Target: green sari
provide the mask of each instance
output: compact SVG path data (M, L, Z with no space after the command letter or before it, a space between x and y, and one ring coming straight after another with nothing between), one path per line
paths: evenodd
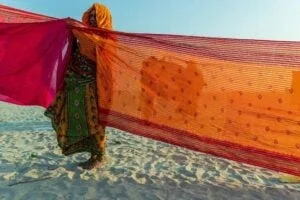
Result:
M53 128L56 131L58 144L61 148L64 155L68 155L80 152L90 152L94 155L98 155L101 159L105 151L105 128L99 124L99 117L97 101L97 89L95 76L96 74L95 68L96 64L92 61L81 55L77 46L73 52L71 61L68 68L64 82L64 88L58 92L54 101L45 111L45 115L51 119Z

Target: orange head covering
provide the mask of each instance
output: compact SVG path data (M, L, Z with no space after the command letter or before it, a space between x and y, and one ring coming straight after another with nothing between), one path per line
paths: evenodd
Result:
M99 47L102 47L102 54L104 53L103 49L108 49L108 47L104 48L103 45L104 45L103 40L107 41L102 34L102 38L97 35L83 32L79 30L73 29L73 33L76 38L79 42L80 46L80 52L91 60L96 61L96 50L95 45ZM92 26L90 21L91 15L95 15L95 25L99 28L105 29L112 30L112 18L110 10L105 6L103 4L95 3L83 14L82 19L83 24L90 26ZM94 11L94 13L91 12Z
M97 27L111 30L112 28L112 18L110 10L105 6L103 4L95 3L83 14L82 18L82 22L87 25L90 25L89 21L92 10L95 10L96 15L96 19Z

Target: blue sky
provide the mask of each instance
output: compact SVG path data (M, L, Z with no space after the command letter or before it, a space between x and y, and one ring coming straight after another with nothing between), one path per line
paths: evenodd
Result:
M133 32L140 32L163 33L206 36L217 37L246 38L281 40L293 40L300 41L300 0L103 0L98 2L104 3L111 9L113 16L115 29L122 31ZM0 0L1 4L44 14L56 17L70 17L80 19L81 15L95 0Z

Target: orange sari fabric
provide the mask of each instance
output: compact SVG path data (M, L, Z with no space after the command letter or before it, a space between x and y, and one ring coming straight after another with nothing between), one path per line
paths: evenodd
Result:
M97 61L99 63L97 81L102 124L112 126L136 134L170 143L195 150L234 160L293 174L300 175L300 42L287 42L244 40L165 35L137 34L120 33L101 30L94 31L81 29L79 36L89 38L102 52L98 52Z

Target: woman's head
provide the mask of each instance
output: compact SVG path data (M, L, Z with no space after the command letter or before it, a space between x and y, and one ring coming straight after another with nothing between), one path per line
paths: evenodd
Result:
M98 3L94 3L83 15L82 19L83 23L90 26L95 27L107 29L112 29L112 19L111 14L109 9L103 5Z

